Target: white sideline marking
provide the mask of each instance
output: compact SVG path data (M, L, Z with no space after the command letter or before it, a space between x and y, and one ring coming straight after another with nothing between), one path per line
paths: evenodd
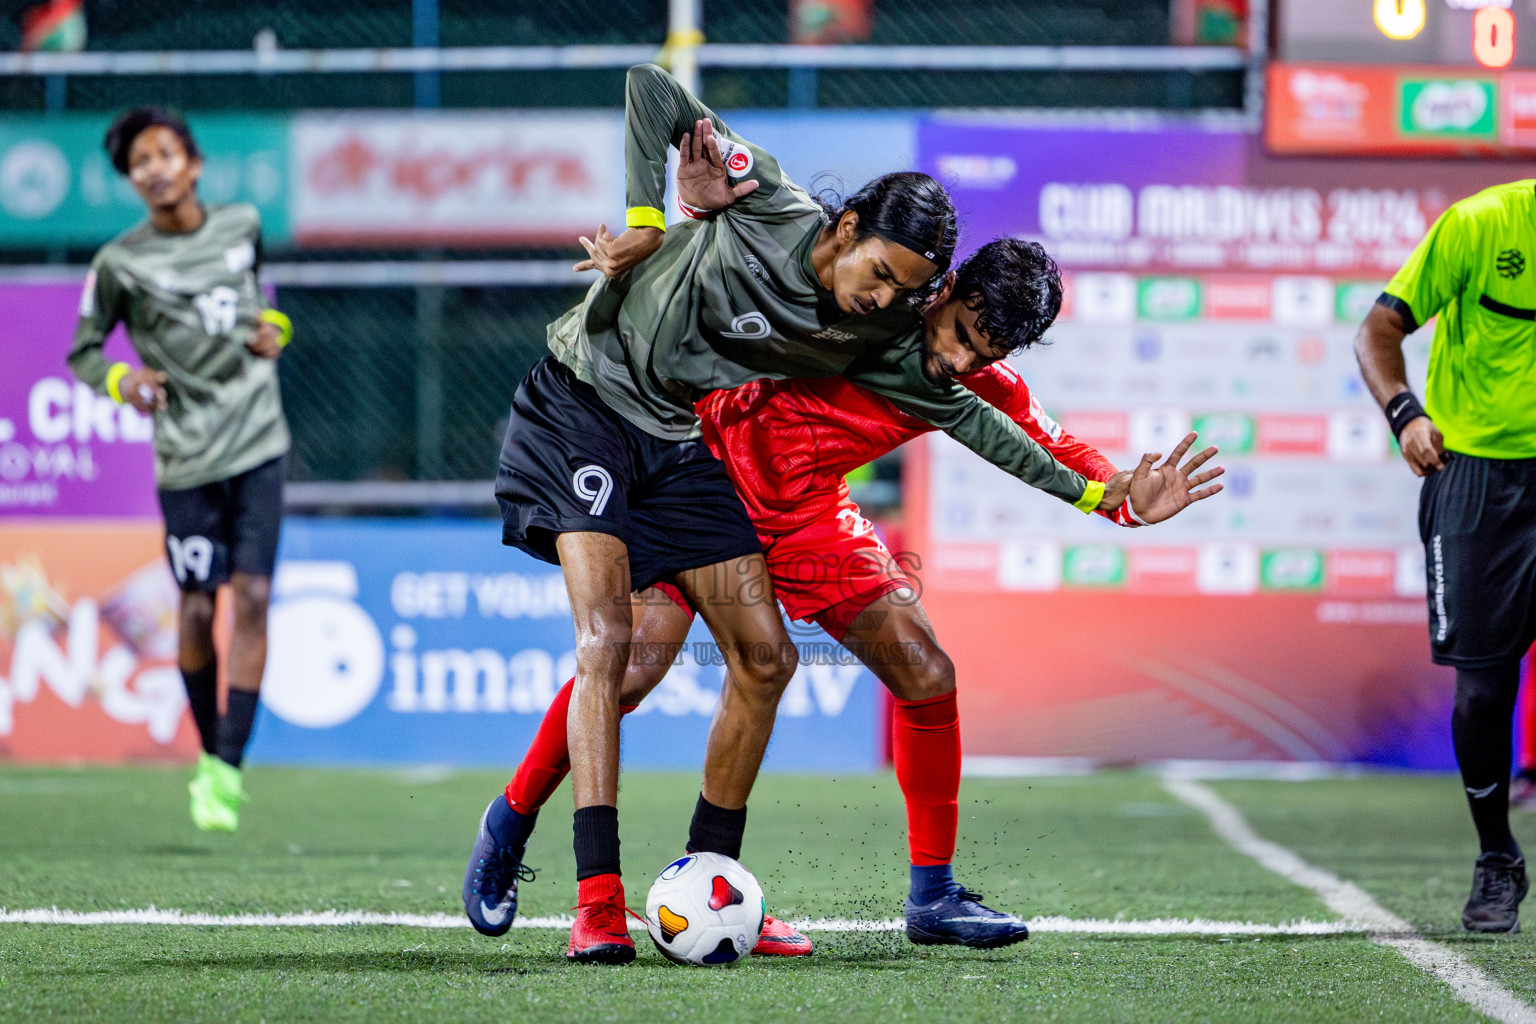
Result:
M314 927L397 926L443 929L468 928L463 915L386 913L358 911L331 911L278 914L213 915L152 908L119 911L84 912L45 908L9 911L0 909L0 924L81 925L157 925L211 927ZM1142 935L1303 935L1360 934L1366 930L1360 925L1336 921L1297 921L1277 924L1197 919L1114 920L1036 917L1027 922L1032 931L1083 934ZM792 927L809 932L870 932L903 930L902 919L871 920L822 918L791 921ZM570 929L573 919L568 915L516 918L513 927L521 929Z
M1164 778L1164 788L1186 804L1204 813L1222 839L1266 868L1297 885L1315 892L1328 908L1365 933L1374 942L1395 949L1412 964L1446 983L1459 998L1481 1013L1505 1024L1536 1024L1536 1011L1452 950L1423 938L1405 921L1383 908L1361 888L1309 863L1287 848L1262 838L1253 831L1239 811L1203 783L1189 779Z

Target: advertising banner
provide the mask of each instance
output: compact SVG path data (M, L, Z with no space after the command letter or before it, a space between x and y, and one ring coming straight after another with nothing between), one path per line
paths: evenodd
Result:
M1536 73L1525 71L1488 72L1446 67L1382 66L1335 64L1275 64L1269 65L1265 136L1269 149L1278 154L1531 155L1536 148Z
M250 757L257 763L334 764L440 763L511 768L519 760L556 691L574 672L573 632L560 570L501 545L495 521L289 519L284 528L269 620L269 662ZM161 553L159 529L147 526L99 528L74 525L0 531L0 757L41 758L183 757L195 752L174 659L176 595ZM872 770L882 759L875 679L820 631L793 627L802 663L782 701L766 767L781 770ZM631 767L698 769L725 670L706 631L699 625L658 691L623 721L624 763Z
M1392 271L1446 202L1465 194L1464 168L1420 178L1413 189L1391 173L1371 182L1351 161L1316 178L1259 153L1250 138L1226 132L1079 132L942 124L922 127L922 166L950 176L971 233L964 248L1006 231L1038 238L1067 268L1068 306L1043 345L1012 359L1055 424L1129 469L1144 452L1167 452L1190 429L1221 449L1225 491L1159 526L1125 529L1034 492L939 433L908 450L906 537L923 560L924 602L958 668L968 755L1091 756L1110 760L1185 757L1367 761L1422 767L1451 766L1448 729L1449 673L1430 665L1424 555L1417 533L1418 481L1404 465L1355 365L1352 336ZM1431 334L1426 328L1406 342L1410 378L1422 389ZM1480 167L1490 185L1511 170Z
M12 114L0 120L0 245L18 246L99 245L144 219L144 206L128 181L115 171L101 145L111 114L69 114L45 117ZM287 240L288 119L284 116L199 114L188 122L205 160L198 192L209 203L241 201L254 203L262 214L264 239L274 243Z
M65 362L79 311L80 284L0 284L0 308L7 313L0 325L0 346L7 354L7 372L0 376L0 521L17 516L91 516L124 517L160 515L154 488L152 421L126 405L119 406L74 379ZM108 357L137 362L121 327L107 340Z
M186 709L183 681L176 667L178 593L163 554L163 531L158 523L143 521L0 524L0 759L113 761L171 758L190 761L201 747Z
M298 114L292 121L293 234L302 245L320 246L451 244L456 245L569 245L579 234L590 234L602 220L619 229L624 211L623 117L622 111L496 112L435 112L415 114L379 113Z
M1491 185L1536 175L1536 162L1300 159L1269 157L1256 137L1230 130L1026 126L977 118L928 119L919 125L919 167L948 184L962 218L962 249L973 249L991 237L1007 234L1040 239L1064 267L1152 272L1318 275L1386 280L1448 204Z

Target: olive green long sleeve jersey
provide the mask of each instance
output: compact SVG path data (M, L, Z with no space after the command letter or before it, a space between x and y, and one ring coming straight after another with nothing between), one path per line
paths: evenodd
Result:
M623 277L596 281L580 304L549 326L549 349L621 415L652 435L669 440L688 440L700 434L693 403L705 394L760 378L848 376L948 434L1019 478L1087 511L1099 503L1104 487L1063 466L1010 419L958 384L931 385L921 373L921 321L909 308L890 308L863 317L844 313L814 272L810 255L828 219L818 203L785 176L771 154L743 139L660 68L645 64L629 70L626 100L626 158L628 225L661 227L668 150L703 117L713 122L732 181L756 180L759 188L713 216L670 227L659 250Z
M281 404L276 363L246 349L265 303L256 281L260 247L260 214L247 203L208 208L203 226L187 234L167 234L143 222L102 247L91 263L68 364L77 377L100 393L106 393L111 366L103 354L104 341L117 323L123 323L143 365L166 373L167 408L155 414L154 444L157 484L161 489L186 489L235 476L285 453L291 443Z

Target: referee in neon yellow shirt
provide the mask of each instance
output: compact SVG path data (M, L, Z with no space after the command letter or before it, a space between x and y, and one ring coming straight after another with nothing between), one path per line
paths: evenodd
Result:
M1487 189L1448 208L1372 306L1357 335L1355 348L1363 376L1391 424L1410 469L1425 480L1420 501L1420 532L1426 551L1432 658L1456 669L1456 696L1452 722L1454 747L1481 847L1462 924L1473 932L1518 931L1518 909L1528 887L1523 856L1509 828L1508 812L1513 720L1521 657L1536 638L1536 264L1536 180L1527 179ZM1409 390L1402 351L1404 337L1437 316L1424 404Z

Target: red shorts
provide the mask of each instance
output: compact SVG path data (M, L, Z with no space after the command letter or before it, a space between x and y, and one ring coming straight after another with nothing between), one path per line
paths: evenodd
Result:
M854 502L846 499L834 512L785 534L759 533L777 598L791 618L815 622L839 641L856 617L868 606L883 595L904 587L916 589ZM669 581L655 585L692 616L693 609L683 594Z

